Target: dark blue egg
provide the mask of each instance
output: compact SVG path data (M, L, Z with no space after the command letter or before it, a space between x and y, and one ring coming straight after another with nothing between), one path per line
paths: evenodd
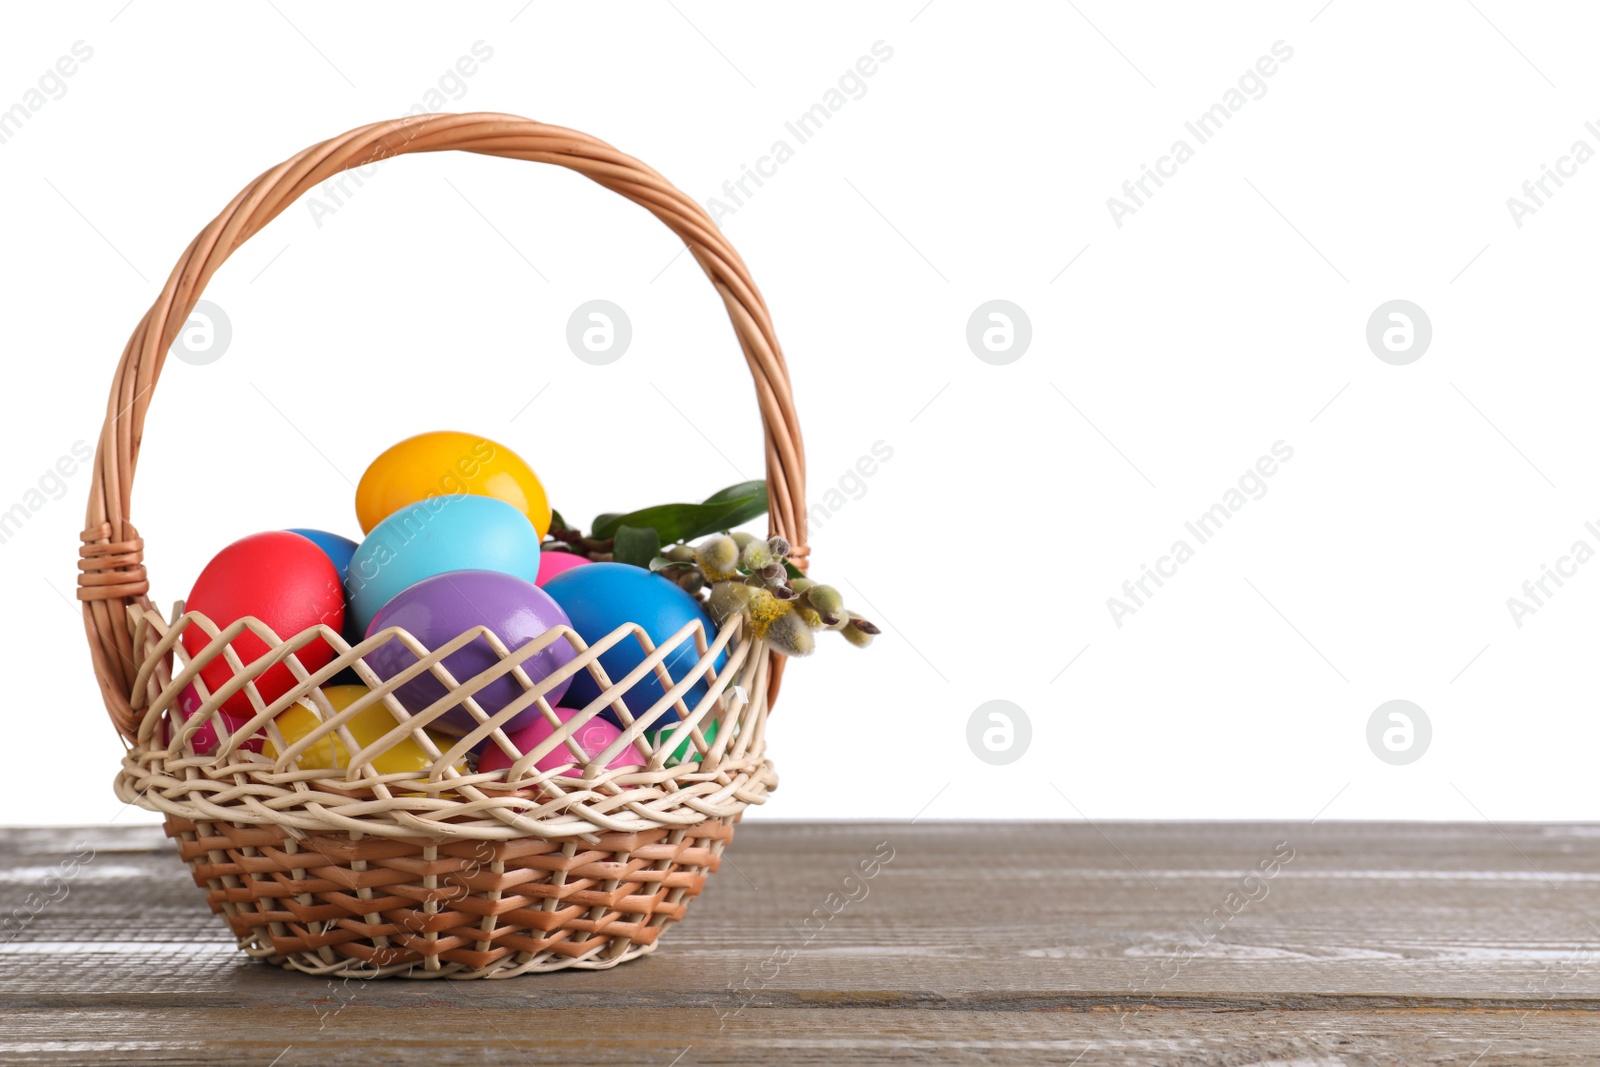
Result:
M696 599L668 579L636 566L617 563L597 563L570 569L550 579L543 588L563 609L575 630L590 645L630 622L641 627L657 646L693 620L700 620L708 644L715 639L717 628ZM642 663L646 656L637 638L629 636L600 656L599 663L614 684ZM632 715L641 716L666 693L653 670L629 688L622 701ZM688 676L701 659L692 637L678 644L663 665L675 683ZM574 677L561 703L568 708L582 708L602 693L586 668ZM691 712L708 691L703 677L682 698ZM653 721L657 728L680 721L675 705ZM608 706L601 715L620 727L619 717ZM727 659L722 651L713 664L720 671Z
M341 588L345 588L351 560L358 547L357 543L340 535L321 530L306 528L290 528L287 532L299 535L311 541L329 557L339 574ZM347 600L346 621L342 635L351 645L358 643L362 637L362 630L350 614ZM338 675L330 684L346 684L357 683L361 680L353 672L346 670Z
M351 559L357 548L357 543L347 538L327 531L305 528L292 528L286 531L297 534L315 543L331 560L339 573L341 584L346 580Z

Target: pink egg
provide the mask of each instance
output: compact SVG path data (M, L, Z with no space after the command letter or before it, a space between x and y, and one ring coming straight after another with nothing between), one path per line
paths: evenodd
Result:
M595 717L575 731L574 740L590 759L597 756L621 736L621 731L605 720ZM525 755L553 735L554 729L541 713L532 724L508 734L510 741ZM582 765L576 759L569 744L563 742L537 761L534 768L540 771L556 771L575 764L573 774L580 773ZM481 772L508 769L514 761L492 740L484 748L477 769ZM606 765L606 770L644 766L644 761L634 746L626 747ZM578 710L558 707L552 710L564 724L578 714Z
M190 738L190 745L196 755L207 756L215 754L220 744L215 719L208 718ZM182 723L201 710L203 702L193 685L189 685L180 694L176 705L177 721ZM223 709L220 716L228 735L236 732L254 715L238 715ZM164 747L170 745L175 733L173 729L174 709L169 709L163 717L161 737L161 743ZM239 748L254 752L261 752L264 739L258 735L244 742Z
M572 553L552 550L540 553L538 570L535 584L541 587L550 579L563 572L590 563L588 559Z

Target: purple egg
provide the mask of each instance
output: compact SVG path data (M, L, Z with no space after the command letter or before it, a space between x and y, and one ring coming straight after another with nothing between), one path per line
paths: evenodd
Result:
M429 649L437 649L474 627L485 626L512 652L556 626L571 626L567 615L549 595L529 581L508 574L484 570L460 570L438 574L406 587L378 611L367 629L367 638L393 626L404 629ZM500 659L482 636L443 659L443 665L459 683L497 665ZM396 638L365 655L365 662L385 680L416 664L418 658ZM574 659L573 647L562 638L520 664L523 671L536 684ZM445 687L429 672L404 684L394 694L409 711L420 712L447 694ZM493 716L526 692L509 673L478 690L473 696L482 709ZM456 708L432 722L432 728L463 735L478 725L464 708ZM529 724L538 716L537 706L530 705L501 727L509 732ZM543 696L553 706L567 691L570 679L561 681Z

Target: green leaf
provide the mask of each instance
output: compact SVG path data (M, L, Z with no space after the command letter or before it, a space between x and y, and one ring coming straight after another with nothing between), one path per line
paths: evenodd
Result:
M570 528L561 515L559 511L552 509L552 515L550 527L552 529L566 530Z
M731 529L766 514L768 509L767 488L764 480L754 480L727 487L707 498L705 505L728 504L730 509L717 523L700 528L686 535L682 540L693 540L717 532Z
M616 530L613 548L613 558L617 562L645 568L649 567L652 560L659 555L661 544L660 538L654 529L629 526L622 526Z
M736 484L718 491L705 499L702 503L713 504L734 501L757 495L765 496L766 490L766 484L764 480L754 480Z
M592 536L598 539L610 538L623 526L655 529L663 544L688 541L727 529L765 513L767 509L765 482L750 482L715 494L719 499L699 504L664 504L621 515L604 515L597 518ZM731 491L741 489L744 495L734 496Z
M672 543L683 539L684 531L704 520L698 511L703 505L681 504L665 504L642 509L622 515L601 516L597 521L592 535L598 539L613 537L622 526L632 526L638 528L649 527L656 530L664 543ZM717 505L708 510L719 514L726 509L726 505Z
M785 558L784 563L787 575L791 579L795 579L805 577L805 574L793 563Z
M596 517L591 528L591 538L599 540L609 537L624 516L620 513L605 513ZM602 526L607 529L608 533L601 533Z

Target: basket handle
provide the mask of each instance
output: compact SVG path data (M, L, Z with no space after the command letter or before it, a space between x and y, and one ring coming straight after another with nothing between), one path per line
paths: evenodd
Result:
M745 266L702 207L646 165L587 134L510 115L475 113L421 115L367 125L309 148L253 180L189 246L125 347L111 390L105 422L97 445L79 563L78 585L93 662L106 707L119 730L130 742L138 730L130 700L139 657L125 619L127 605L150 606L142 540L130 519L130 496L148 406L169 348L190 315L208 281L231 253L301 196L339 172L407 153L458 150L565 166L646 208L683 240L722 297L754 381L764 430L770 530L789 539L802 566L806 553L805 479L803 445L784 358L763 300ZM772 697L783 658L774 652Z

